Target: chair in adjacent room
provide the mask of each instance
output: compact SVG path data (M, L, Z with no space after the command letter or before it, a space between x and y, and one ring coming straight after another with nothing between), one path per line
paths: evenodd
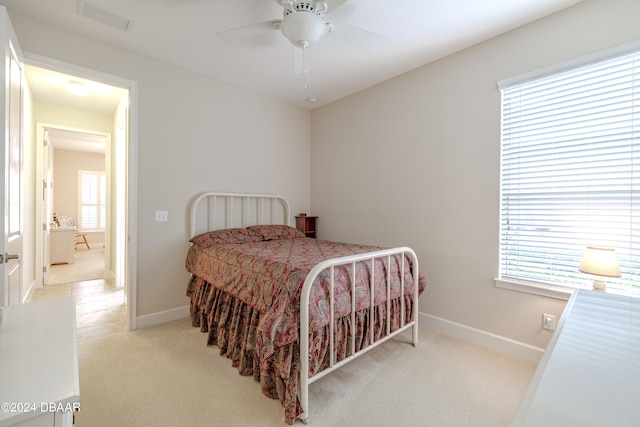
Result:
M87 249L91 249L89 244L85 233L77 233L76 231L76 241L75 243L76 249L78 245L86 245Z
M76 228L72 218L68 216L57 216L57 222L61 228ZM75 236L75 248L77 249L78 245L86 245L87 249L91 249L89 244L85 233L80 233L76 231Z

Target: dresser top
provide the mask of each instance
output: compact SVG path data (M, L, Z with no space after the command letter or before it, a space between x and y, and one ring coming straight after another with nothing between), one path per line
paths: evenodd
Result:
M637 401L640 394L640 298L582 289L575 291L568 303L552 339L543 356L514 418L512 426L611 426L637 426L640 419L640 406Z
M41 404L79 402L79 385L76 328L75 305L72 297L61 298L2 307L2 318L0 322L0 376L1 380L0 393L0 402L26 404L34 404L39 412ZM27 419L40 413L22 413L0 411L0 426L10 425L19 420Z

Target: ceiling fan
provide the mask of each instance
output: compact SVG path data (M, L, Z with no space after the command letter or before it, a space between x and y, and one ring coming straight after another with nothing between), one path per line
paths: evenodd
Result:
M224 40L234 40L257 35L278 29L295 46L300 48L313 45L324 36L328 35L357 47L366 48L378 48L384 40L384 36L345 24L329 21L325 15L329 8L326 1L314 0L310 1L286 0L274 0L283 7L283 18L252 24L218 32L217 35ZM331 2L333 11L349 0L335 0Z
M335 0L331 2L332 7L330 12L326 1L316 0L275 0L283 9L283 18L243 26L216 33L221 39L229 41L254 36L276 30L280 30L285 37L295 46L302 49L304 57L307 49L315 44L326 35L359 48L374 49L380 46L385 40L384 36L345 24L328 20L326 15L349 0ZM306 76L306 65L303 65L302 73ZM302 64L307 62L305 57Z

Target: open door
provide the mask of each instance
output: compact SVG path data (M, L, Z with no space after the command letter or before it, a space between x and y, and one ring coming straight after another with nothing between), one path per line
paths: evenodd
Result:
M52 196L52 169L53 149L49 141L48 129L46 127L43 131L44 135L42 143L43 147L43 152L42 185L43 193L42 197L43 205L41 210L42 238L42 265L36 264L36 268L42 271L42 275L41 285L47 284L49 280L50 250L50 236L51 222L53 217ZM39 276L36 273L36 280Z
M3 212L2 225L0 229L0 268L2 272L0 284L0 306L22 303L22 238L23 234L22 201L23 170L22 165L23 154L22 131L23 62L22 54L7 12L4 7L0 7L0 62L0 75L4 84L0 94L0 105L2 109L0 116L0 135L2 135L2 150L0 155L3 171L0 175L0 203Z

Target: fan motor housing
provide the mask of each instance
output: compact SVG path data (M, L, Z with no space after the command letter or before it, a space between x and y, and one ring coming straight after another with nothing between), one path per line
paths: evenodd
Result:
M323 13L327 10L327 5L325 1L306 1L284 0L278 1L284 8L283 12L283 16L295 13L298 11L302 11L314 13L321 15Z

